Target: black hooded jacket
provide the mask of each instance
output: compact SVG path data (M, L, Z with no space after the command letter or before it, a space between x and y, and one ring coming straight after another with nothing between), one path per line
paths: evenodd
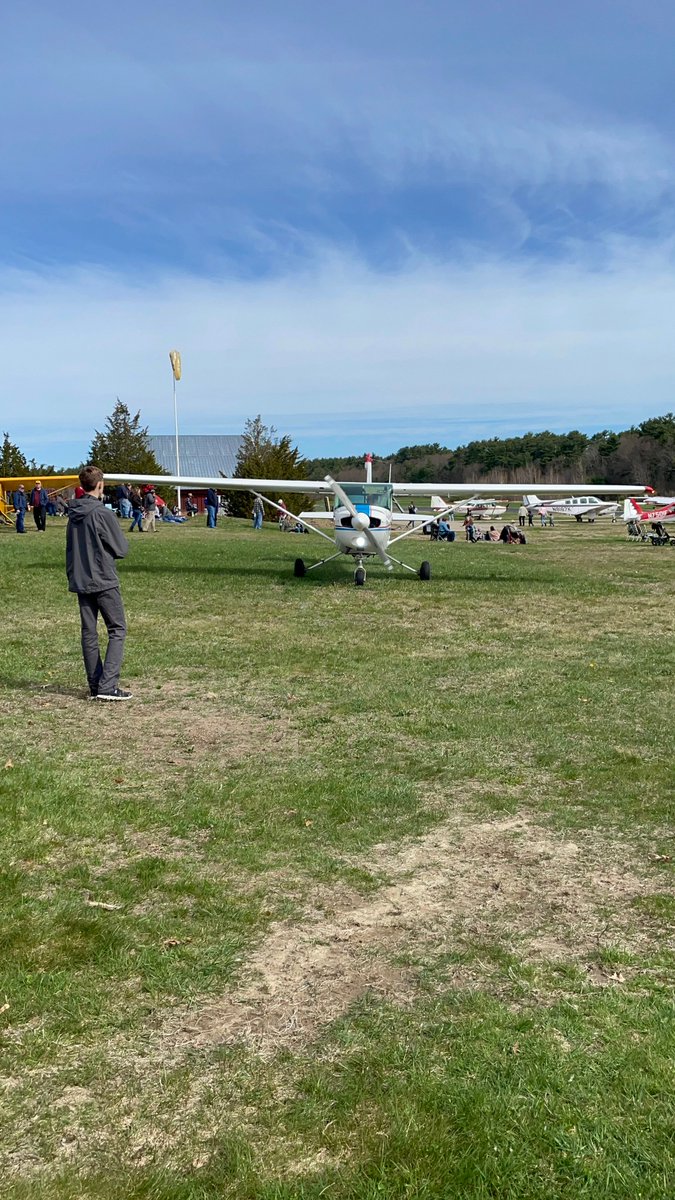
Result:
M66 541L66 569L70 591L83 594L91 594L109 590L120 585L113 560L125 557L128 550L128 542L119 529L118 521L113 512L92 496L86 495L70 502Z

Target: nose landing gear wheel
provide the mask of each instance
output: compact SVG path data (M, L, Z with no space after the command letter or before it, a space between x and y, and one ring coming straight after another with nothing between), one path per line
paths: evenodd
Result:
M306 567L304 561L300 558L296 558L294 565L294 577L299 578L304 577L306 573Z
M362 567L358 567L355 571L354 577L354 581L356 586L364 586L366 579L366 570Z
M431 576L431 566L429 562L425 560L422 563L419 570L419 575L420 579L426 581L430 580Z

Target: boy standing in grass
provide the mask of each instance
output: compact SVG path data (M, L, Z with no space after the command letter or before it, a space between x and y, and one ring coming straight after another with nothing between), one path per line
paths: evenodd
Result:
M70 592L77 593L81 618L82 650L91 699L99 701L122 701L131 699L131 693L121 690L119 684L126 631L126 624L115 560L126 556L129 544L121 532L114 513L101 502L103 491L103 472L95 465L88 465L78 474L84 495L70 503L66 542L66 568ZM108 644L104 663L101 663L97 627L99 613L103 618L108 632Z

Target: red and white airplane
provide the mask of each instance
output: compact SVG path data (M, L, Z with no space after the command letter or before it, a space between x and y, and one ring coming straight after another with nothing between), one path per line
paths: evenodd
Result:
M643 510L636 499L626 499L624 503L623 520L626 522L630 521L651 522L670 522L675 521L675 500L671 500L662 507L651 510Z

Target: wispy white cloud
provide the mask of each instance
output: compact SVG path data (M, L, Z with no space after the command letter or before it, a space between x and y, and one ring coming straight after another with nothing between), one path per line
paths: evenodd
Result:
M40 458L60 458L53 448L60 441L79 445L83 455L94 427L100 427L118 393L157 433L172 428L169 349L177 344L184 356L184 379L180 386L182 425L186 432L237 431L246 417L258 412L299 438L307 451L332 444L358 451L366 438L380 449L427 438L455 443L486 427L614 426L671 408L675 353L669 323L675 300L675 268L670 244L648 257L625 244L615 245L603 272L583 262L529 267L496 261L452 267L418 258L403 271L382 275L352 258L329 253L305 270L274 279L206 281L190 276L164 275L141 285L101 271L66 272L58 278L6 273L0 281L0 344L4 420L17 439Z
M426 14L427 38L421 43L410 22L380 19L390 54L378 54L361 10L358 26L364 45L349 46L347 10L334 42L320 22L302 23L289 7L261 23L232 5L220 20L216 6L202 4L190 29L171 23L171 7L154 28L148 12L123 16L120 30L89 16L68 21L48 4L43 24L17 16L16 44L7 34L0 94L13 119L4 123L0 138L4 163L11 165L2 186L8 198L98 201L100 218L115 222L115 204L125 212L162 214L195 203L220 210L270 211L263 198L291 192L298 215L306 219L313 203L328 205L335 193L381 188L471 185L502 201L521 189L558 189L564 205L567 193L597 187L605 190L612 205L638 209L655 205L672 193L675 176L672 129L636 112L628 115L579 98L570 79L543 80L534 60L520 78L509 72L509 42L495 58L497 30L492 41L474 20L467 47L447 33L466 24L459 12L445 23L442 5L430 5ZM446 36L433 45L434 27Z
M671 237L675 232L675 131L658 90L670 77L674 15L640 10L620 0L621 22L578 0L561 7L446 0L376 0L319 7L310 0L261 0L248 8L232 0L193 0L189 22L177 0L119 0L113 17L79 0L13 8L0 45L0 102L11 117L0 128L2 262L31 266L27 271L0 270L0 391L4 421L37 457L51 458L58 439L82 452L119 392L158 431L171 427L168 348L179 345L187 368L181 394L184 427L194 431L233 430L257 410L311 446L341 443L359 449L363 436L382 447L419 438L455 442L492 426L620 424L671 406L670 383L675 365L669 318L675 294Z

